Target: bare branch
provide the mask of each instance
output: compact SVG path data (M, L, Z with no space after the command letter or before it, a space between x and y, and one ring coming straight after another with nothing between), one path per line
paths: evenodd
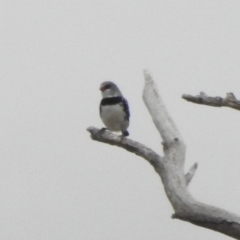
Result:
M143 99L146 106L151 116L156 127L161 135L163 139L164 143L170 143L175 139L182 139L178 130L167 110L158 92L158 91L157 87L152 78L150 74L147 70L144 70L145 84L143 91Z
M166 155L172 155L171 160L175 162L175 164L179 164L183 166L184 161L185 157L185 145L179 132L176 126L166 108L158 92L157 87L152 78L149 72L146 69L144 72L145 81L145 85L143 91L143 99L146 106L152 118L155 125L161 136L163 140L164 151Z
M198 165L196 162L190 169L186 175L185 173L186 184L188 185L194 176L197 169Z
M200 92L200 95L195 96L189 95L184 94L182 97L184 99L191 102L199 104L217 107L229 107L238 110L240 110L240 101L236 99L236 98L233 93L227 93L226 97L225 98L219 97L213 97L207 96L204 92Z
M147 160L154 168L161 178L167 196L175 212L173 218L184 220L199 226L214 230L240 240L240 217L221 209L198 202L191 195L188 190L187 186L193 177L197 168L197 163L194 164L186 175L184 173L185 149L185 145L175 124L167 111L165 106L157 90L155 83L149 73L145 70L144 74L145 78L145 85L143 93L143 98L155 125L159 132L163 140L164 156L160 157L157 153L142 144L132 140L131 139L118 136L110 132L91 127L87 129L91 134L92 139L101 142L120 147L138 155ZM215 101L203 94L198 98L205 99L200 101L204 101L209 103L210 106ZM231 102L238 102L233 95L229 94L225 101ZM190 98L197 102L196 97L190 97Z
M142 157L148 161L154 168L158 168L162 167L162 159L159 155L149 148L144 145L140 143L121 136L116 135L108 131L101 131L101 130L94 127L90 127L86 130L91 133L91 137L93 140L101 142L106 143L120 147L126 150Z
M185 176L180 174L175 168L173 164L166 159L161 157L149 148L135 141L115 135L107 131L103 132L99 129L90 126L87 130L91 133L91 138L94 140L116 146L120 147L130 152L132 152L146 159L154 168L161 178L168 197L175 211L172 218L178 219L192 223L196 225L211 229L222 233L237 239L240 239L240 219L239 217L224 210L200 203L194 200L188 192L185 183L183 187L181 178L185 180Z

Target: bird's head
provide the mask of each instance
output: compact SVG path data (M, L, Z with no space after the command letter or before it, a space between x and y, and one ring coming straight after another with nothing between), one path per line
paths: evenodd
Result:
M100 89L102 93L102 96L103 98L114 97L122 96L121 92L115 83L114 83L110 81L105 81L107 82L103 82L100 86Z

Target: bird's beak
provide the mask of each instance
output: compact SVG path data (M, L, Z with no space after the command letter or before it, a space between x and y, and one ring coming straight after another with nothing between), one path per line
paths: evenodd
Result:
M102 86L100 86L99 90L102 91L104 90L104 87Z

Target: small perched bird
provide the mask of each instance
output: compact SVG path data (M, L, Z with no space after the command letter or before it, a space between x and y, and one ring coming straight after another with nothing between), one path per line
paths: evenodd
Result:
M115 83L114 83L110 81L106 81L101 84L100 89L102 93L102 99L100 103L100 116L107 129L111 131L116 131L116 132L120 131L122 132L122 136L128 136L129 134L128 130L127 129L129 125L129 118L130 116L128 104L127 100L123 97L121 92Z

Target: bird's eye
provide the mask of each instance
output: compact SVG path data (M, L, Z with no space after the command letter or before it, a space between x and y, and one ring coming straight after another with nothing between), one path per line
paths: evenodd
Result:
M104 88L105 89L110 89L111 88L111 84L107 84Z

